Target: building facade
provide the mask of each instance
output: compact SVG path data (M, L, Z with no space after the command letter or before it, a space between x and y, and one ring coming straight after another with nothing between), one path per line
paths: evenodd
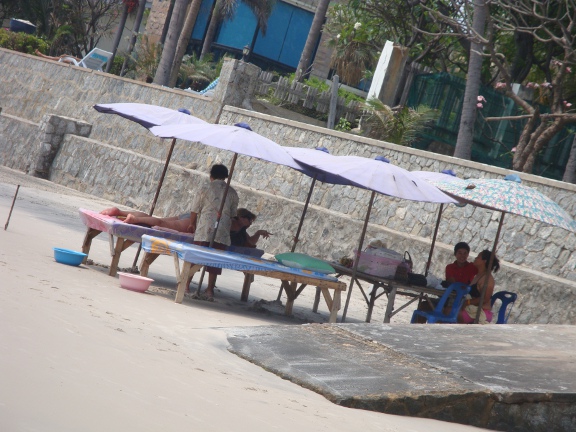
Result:
M285 74L295 71L305 44L319 0L277 0L268 22L268 27L265 34L260 30L255 16L248 6L241 0L232 19L223 21L218 27L211 50L217 58L227 53L240 58L244 47L250 47L250 61L264 70L275 70ZM160 42L170 5L170 0L153 0L145 32L151 42ZM200 52L216 0L203 0L191 37L187 53ZM331 51L325 43L326 36L323 34L316 50L313 62L312 74L320 78L328 78L330 71L330 61Z

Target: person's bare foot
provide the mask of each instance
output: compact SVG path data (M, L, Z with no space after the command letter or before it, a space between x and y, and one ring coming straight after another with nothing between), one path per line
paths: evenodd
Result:
M104 215L112 216L116 216L120 215L120 210L116 207L112 207L101 211L100 213Z
M212 302L214 301L214 296L213 292L208 292L207 294L206 290L199 293L194 292L192 295L193 300L194 299L201 300Z

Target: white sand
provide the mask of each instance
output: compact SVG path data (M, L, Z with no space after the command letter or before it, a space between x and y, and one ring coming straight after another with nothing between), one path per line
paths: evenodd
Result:
M256 278L248 304L239 302L241 273L226 271L219 279L216 303L186 300L181 306L173 302L174 269L170 258L162 257L152 266L150 276L157 279L149 293L141 294L121 289L117 278L110 278L104 269L93 266L70 267L54 262L52 246L80 250L85 230L75 211L80 207L100 210L110 203L0 167L0 431L108 431L232 431L309 430L415 431L440 432L479 430L475 428L425 419L402 417L340 407L319 395L280 378L228 352L224 327L280 324L299 324L305 321L325 322L329 313L322 303L319 315L311 312L314 290L306 290L296 302L294 318L283 317L281 308L272 304L262 311L258 306L277 297L277 280ZM109 264L109 244L102 235L94 240L90 256L98 263ZM359 293L355 291L348 322L362 322L367 308ZM8 229L4 231L16 183L22 184ZM123 254L120 267L131 267L136 251L134 246ZM374 312L374 322L382 322L384 300ZM405 322L412 312L407 310L396 322Z

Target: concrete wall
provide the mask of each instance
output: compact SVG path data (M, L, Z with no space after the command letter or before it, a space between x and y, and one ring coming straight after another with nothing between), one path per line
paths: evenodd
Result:
M235 92L220 87L214 99L201 98L186 93L59 64L0 49L0 108L0 164L24 171L32 164L41 142L40 128L54 116L71 118L92 125L89 137L65 133L48 175L51 181L146 211L151 203L170 142L156 139L145 129L123 118L99 113L91 108L95 103L136 101L175 108L186 107L204 119L230 125L244 120L257 132L284 145L307 147L326 146L335 155L353 154L369 157L384 155L394 163L410 170L421 169L435 171L452 168L461 177L502 177L508 171L446 156L438 155L227 106L218 115L223 100L250 84L235 73L252 75L254 71L236 62L228 62L223 75ZM506 216L498 255L505 261L500 272L496 274L497 288L517 292L519 297L510 322L571 324L576 322L572 306L576 304L576 235L522 217ZM276 234L263 245L271 253L289 251L311 180L291 169L240 156L235 169L233 185L239 192L241 204L259 215L253 229L265 228ZM357 245L370 193L356 188L318 184L314 191L297 250L327 259L350 256ZM377 196L366 238L383 238L392 249L411 252L417 273L423 271L438 210L438 205L417 203ZM156 212L159 216L184 213L200 182L205 180L208 169L215 162L230 163L233 154L197 144L178 140ZM432 273L442 277L444 265L452 260L451 245L462 240L468 241L475 252L491 247L500 215L470 206L459 208L449 205L446 209L440 226ZM524 183L537 188L576 216L575 185L522 174ZM245 100L238 96L234 101L241 105Z

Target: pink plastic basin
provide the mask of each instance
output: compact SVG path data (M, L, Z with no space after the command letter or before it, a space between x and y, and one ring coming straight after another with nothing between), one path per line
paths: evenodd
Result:
M138 292L145 292L149 287L154 280L149 278L134 274L118 272L121 287L130 290Z

